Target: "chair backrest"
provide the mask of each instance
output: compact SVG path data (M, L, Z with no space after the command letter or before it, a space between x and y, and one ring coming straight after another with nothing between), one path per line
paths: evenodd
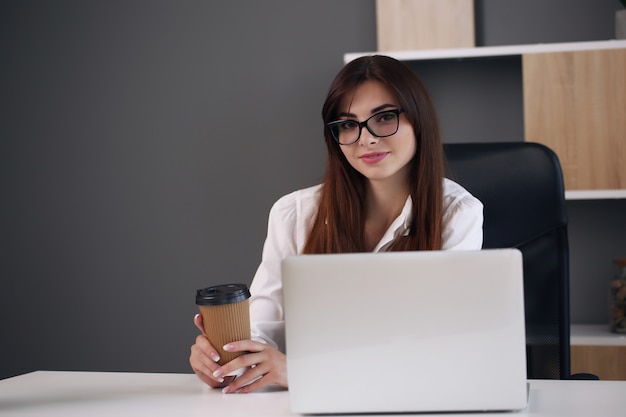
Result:
M520 249L523 255L526 320L528 377L542 379L567 379L570 373L569 294L569 255L567 229L568 220L564 196L564 188L561 167L556 154L544 145L526 142L509 142L505 143L461 143L444 145L448 168L448 177L464 186L484 204L484 239L483 248L496 248L513 247Z

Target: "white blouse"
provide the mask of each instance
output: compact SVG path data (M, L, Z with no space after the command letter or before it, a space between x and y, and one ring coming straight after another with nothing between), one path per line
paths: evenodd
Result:
M252 338L271 345L284 352L284 321L281 267L281 261L288 256L301 253L316 212L321 185L311 187L293 192L280 198L270 210L267 235L263 250L261 263L251 284L250 310ZM482 245L483 205L460 185L448 179L444 179L443 228L443 250L465 250L480 249ZM374 252L385 250L395 238L407 231L412 205L410 196L401 213L390 226L374 250Z

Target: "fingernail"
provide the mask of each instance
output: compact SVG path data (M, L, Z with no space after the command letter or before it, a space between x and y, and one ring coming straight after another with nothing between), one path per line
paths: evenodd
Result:
M199 315L200 314L197 314L194 316L194 320L198 319Z
M231 344L227 344L223 346L223 350L227 351L231 351L229 350L233 349L233 345Z
M230 391L229 387L228 386L222 389L222 393L225 394L229 393Z
M220 381L218 382L224 382L224 378L221 377L222 373L220 369L218 369L213 373L213 377L214 377Z
M220 356L216 353L218 352L212 352L210 353L211 359L215 362L219 362L220 358Z

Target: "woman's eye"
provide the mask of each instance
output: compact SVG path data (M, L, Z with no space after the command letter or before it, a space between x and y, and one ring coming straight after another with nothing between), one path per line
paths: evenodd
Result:
M357 128L357 123L353 121L348 120L340 123L339 124L339 128L342 130L349 130Z
M379 116L377 120L379 121L377 122L387 122L394 121L396 117L395 113L391 112L387 112L380 115Z

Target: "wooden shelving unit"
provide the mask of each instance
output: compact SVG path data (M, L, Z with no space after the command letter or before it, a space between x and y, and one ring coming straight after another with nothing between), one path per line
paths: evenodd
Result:
M512 99L522 101L520 105L523 122L523 140L542 143L553 149L559 157L563 169L567 199L626 199L626 114L626 40L603 41L438 49L425 50L346 53L343 61L348 62L360 56L381 53L409 63L435 63L448 73L453 73L453 68L460 61L483 60L488 59L494 73L503 61L509 66L502 70L510 72L511 60L501 60L507 57L516 57L520 60L521 84L512 88L521 90L521 95ZM483 87L486 92L500 86L491 77L481 81L488 84ZM449 76L449 81L454 81L455 76ZM490 117L485 111L486 120Z
M572 374L581 373L589 373L597 375L602 380L626 380L626 335L620 335L608 332L608 325L571 325L571 370Z

